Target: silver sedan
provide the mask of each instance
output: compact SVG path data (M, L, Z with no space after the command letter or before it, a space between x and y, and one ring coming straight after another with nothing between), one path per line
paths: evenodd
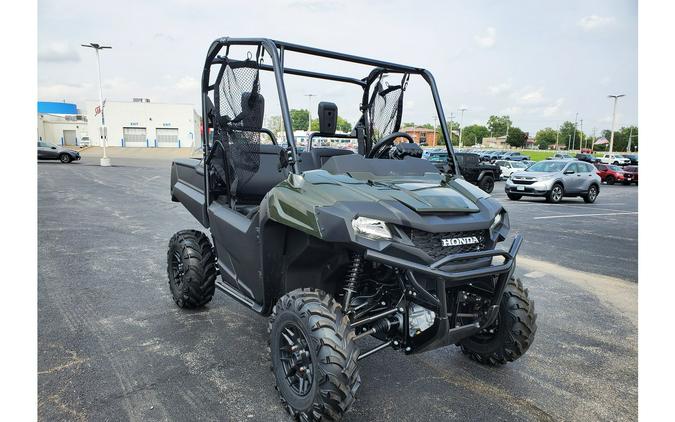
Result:
M594 166L581 161L557 160L547 160L536 163L523 171L513 173L505 185L505 191L510 200L518 200L525 196L532 196L545 197L548 202L557 203L561 201L563 197L582 197L586 203L594 203L599 193L601 181Z

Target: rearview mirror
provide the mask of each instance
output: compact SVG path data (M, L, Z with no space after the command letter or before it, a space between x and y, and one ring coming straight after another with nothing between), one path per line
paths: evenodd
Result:
M56 147L51 147L52 150L56 150Z

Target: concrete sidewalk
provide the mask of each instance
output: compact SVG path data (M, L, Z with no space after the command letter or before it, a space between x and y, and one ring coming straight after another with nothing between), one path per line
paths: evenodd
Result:
M200 147L194 148L140 148L118 147L106 147L107 156L112 159L119 158L152 159L167 159L191 157L201 157L202 151ZM92 157L96 158L104 156L102 147L96 146L92 146L79 149L75 149L80 153L82 157Z

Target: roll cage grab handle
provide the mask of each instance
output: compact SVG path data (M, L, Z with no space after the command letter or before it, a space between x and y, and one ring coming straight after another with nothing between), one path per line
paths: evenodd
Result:
M260 64L259 69L274 72L285 133L292 157L292 172L298 174L298 156L296 144L292 129L290 114L283 75L286 73L294 75L354 84L360 86L366 92L375 79L375 74L388 73L404 73L420 75L428 84L431 90L442 133L446 142L446 150L453 161L454 175L461 175L451 142L447 142L451 137L447 127L445 116L434 77L429 70L320 49L264 38L234 38L224 37L215 40L209 48L203 69L201 85L202 105L202 129L203 151L204 157L208 156L211 145L208 136L210 127L207 108L208 94L210 90L218 88L214 85L208 85L211 74L211 66L215 64L221 64L225 61L218 54L225 46L229 53L229 46L237 45L257 47L268 54L272 61L272 65ZM285 51L289 51L331 59L355 63L375 67L368 77L361 79L291 68L284 68L284 57ZM209 186L209 174L205 161L204 166L205 187ZM206 204L210 203L210 193L207 187L206 191ZM368 114L362 110L366 123Z

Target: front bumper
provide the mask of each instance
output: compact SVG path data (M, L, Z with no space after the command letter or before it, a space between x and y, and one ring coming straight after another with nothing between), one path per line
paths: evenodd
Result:
M521 235L516 235L508 251L496 249L462 253L447 256L427 265L387 255L373 250L368 250L363 254L366 260L378 262L403 271L413 297L419 296L424 301L435 305L438 311L438 317L434 325L436 329L430 328L429 333L419 338L406 336L406 353L417 353L453 344L472 336L493 323L497 316L502 296L507 283L515 269L515 260L523 240ZM452 303L452 313L448 314L449 307L445 288L471 286L473 281L487 277L496 278L489 310L480 320L471 324L456 327L456 315L457 303ZM441 268L473 260L486 262L486 265L471 269L445 270ZM422 275L435 280L435 295L423 287L417 280L416 276ZM405 306L405 322L404 333L408 332L408 306ZM503 257L503 263L493 264L492 258Z
M556 179L551 179L543 180L539 180L529 185L522 184L518 184L514 183L512 179L508 179L505 184L505 192L528 196L546 196L551 189Z

